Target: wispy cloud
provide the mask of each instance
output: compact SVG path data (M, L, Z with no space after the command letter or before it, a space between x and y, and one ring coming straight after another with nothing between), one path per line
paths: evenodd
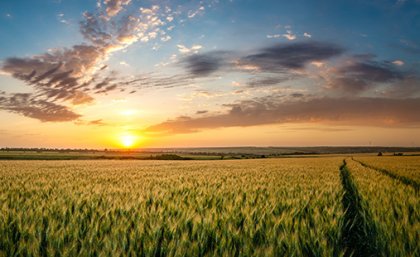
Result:
M204 6L200 6L197 10L190 10L188 13L188 18L192 19L193 18L198 15L200 15L205 11L205 7Z
M64 24L68 25L70 24L69 20L66 19L64 14L63 13L59 13L58 15L57 13L57 17L58 21Z
M43 122L55 122L72 121L77 119L81 117L80 115L74 112L66 106L60 105L42 100L37 100L33 98L31 94L14 94L9 97L0 96L0 109L6 110L12 112L20 114L24 116L32 118L37 119Z
M72 115L67 106L93 102L93 95L106 93L119 88L118 80L113 72L108 72L104 63L112 53L122 50L138 41L145 42L155 39L162 34L162 42L170 39L161 27L166 24L163 20L166 14L157 5L149 8L140 8L137 14L125 16L118 18L114 17L130 4L130 0L105 0L103 6L98 3L98 9L96 13L83 12L83 19L80 23L80 32L87 42L75 45L69 48L50 49L47 53L22 58L14 57L5 59L1 66L1 72L9 74L25 83L33 88L34 92L22 98L32 109L22 109L22 102L14 101L16 94L3 99L2 108L17 113L44 121L67 121L69 118L49 118L53 115L77 118L77 114ZM46 110L62 107L58 112L46 112ZM64 14L59 14L58 18L64 21ZM105 8L106 17L103 16L102 8ZM42 115L36 115L36 107ZM15 109L12 104L16 104Z

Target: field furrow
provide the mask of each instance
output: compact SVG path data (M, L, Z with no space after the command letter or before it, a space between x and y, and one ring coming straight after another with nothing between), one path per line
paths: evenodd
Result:
M355 158L357 160L372 168L386 172L407 181L410 184L419 189L420 185L420 156L362 156Z
M345 256L354 256L363 257L376 256L377 252L381 252L381 246L377 239L378 237L377 225L373 220L368 205L360 195L360 194L347 167L345 159L340 167L340 173L343 189L344 187L344 192L342 200L344 211L344 223L342 229L342 239L345 250Z
M396 173L385 169L376 167L374 166L358 160L354 160L363 166L367 168L375 170L385 175L390 177L390 178L398 180L402 183L406 185L411 186L418 192L420 188L420 184L418 183L414 180L404 176L396 174Z
M418 243L420 240L420 201L413 187L406 185L400 181L389 177L373 169L364 166L357 162L352 160L348 160L347 166L353 178L362 199L367 203L372 214L372 222L377 225L377 232L378 252L377 256L419 256L420 252L420 248Z

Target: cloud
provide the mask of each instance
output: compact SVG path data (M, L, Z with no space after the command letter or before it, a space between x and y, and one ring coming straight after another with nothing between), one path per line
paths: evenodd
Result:
M67 107L42 100L37 100L30 94L26 93L24 94L14 94L9 97L0 97L0 109L20 114L24 116L32 118L37 119L43 122L57 122L72 121L77 119L82 116L75 113Z
M266 36L269 39L277 39L281 37L283 37L291 41L295 40L298 37L294 34L293 34L291 30L287 30L287 33L281 35L279 34L270 34Z
M89 88L94 80L89 80L86 76L94 71L98 62L104 58L104 51L93 46L87 45L76 45L69 49L63 49L53 50L44 54L26 58L7 58L1 67L2 71L7 73L33 87L37 93L41 95L47 101L68 100L80 103L79 99L82 95L80 91ZM83 95L84 100L93 98Z
M414 75L410 74L412 75L405 75L407 76L403 79L394 83L389 87L385 88L380 91L381 95L388 97L403 98L407 98L420 97L420 79L418 76Z
M215 72L225 65L226 65L225 61L226 57L225 55L229 53L218 51L210 52L204 54L195 54L187 57L183 62L187 70L191 75L196 76L207 76Z
M403 73L395 69L387 63L368 60L370 61L351 61L348 63L339 67L331 72L332 79L329 82L328 88L339 89L345 92L357 93L362 92L381 83L394 83L403 80L405 76Z
M296 39L296 35L291 32L293 31L287 30L287 33L282 35L282 36L291 41Z
M410 40L402 39L401 39L399 43L400 44L392 45L394 46L401 49L406 52L410 54L416 54L416 55L420 54L420 47L419 43Z
M321 61L312 61L310 64L318 68L324 67L325 65L325 63Z
M277 44L273 46L259 49L254 54L246 55L241 57L240 54L230 51L215 51L204 53L190 55L184 58L181 62L184 66L189 74L196 77L203 77L211 75L218 71L223 71L244 72L254 74L259 74L271 73L276 76L251 79L250 86L257 86L257 80L271 85L279 83L282 81L289 80L297 77L297 73L290 71L303 69L307 63L320 63L328 59L341 55L344 51L344 49L334 44L318 42L295 42L297 43ZM281 77L277 76L282 73Z
M237 81L233 81L232 80L231 85L235 87L240 87L241 85L241 83Z
M75 105L79 105L84 104L91 103L95 100L92 97L84 92L80 91L76 91L75 90L74 95L72 98L72 104Z
M342 124L378 126L386 127L393 126L407 126L418 125L420 122L420 99L416 98L408 99L368 98L317 98L309 100L288 101L284 102L270 98L261 98L240 102L236 104L225 105L230 108L226 113L209 115L205 117L192 117L184 116L158 124L149 127L144 130L145 133L156 134L168 134L191 133L207 129L212 129L226 127L243 127L267 124L298 123L308 123Z
M321 61L341 55L344 51L343 47L330 43L312 41L310 42L300 42L288 44L279 44L259 50L259 52L242 58L241 63L251 65L257 66L262 70L268 72L275 72L284 71L284 69L301 69L308 63L315 61Z
M142 90L147 89L165 89L177 87L189 87L194 78L194 76L187 74L188 75L181 74L169 76L162 75L157 73L149 73L147 74L138 75L133 78L129 80L124 81L120 81L119 84L126 86L131 85L129 86L135 87Z
M64 24L68 25L71 23L64 17L66 16L62 13L58 13L60 14L57 14L57 18L59 22Z
M104 4L106 5L106 11L107 15L111 17L117 15L123 8L123 6L130 4L131 0L104 0Z
M183 54L187 54L198 53L199 50L202 49L202 45L197 45L195 44L193 45L189 48L184 45L178 44L177 47L179 52Z
M197 10L193 11L194 10L190 10L188 13L188 18L192 19L193 18L198 15L202 14L205 10L205 7L204 6L200 6Z
M304 32L303 36L309 38L313 37L312 36L312 35L306 32Z
M94 14L89 12L84 12L83 15L84 19L80 23L80 32L86 40L87 40L97 45L103 46L107 44L112 38L111 34L109 34L106 30L106 24L101 18Z
M121 50L138 41L147 42L158 37L158 35L165 36L166 32L160 28L166 24L161 18L162 13L159 6L155 5L149 8L140 8L138 13L122 17L118 20L111 20L103 19L100 15L87 12L84 13L84 20L80 22L80 30L85 39L91 42L98 47L103 48L109 53L116 51Z
M392 61L393 64L399 66L403 66L405 64L404 61L400 60L396 60Z
M69 49L65 48L61 49L55 49L43 54L27 58L7 58L3 63L2 70L16 76L20 76L26 74L30 74L35 71L34 75L43 76L46 78L56 72L71 71L72 75L76 76L80 76L91 71L95 66L96 63L102 58L105 53L103 49L98 49L96 46L82 44L80 45L76 45Z
M172 37L168 35L164 35L166 36L162 36L161 39L160 37L161 41L166 42L170 40L171 40Z
M101 119L97 119L99 120L93 120L88 122L88 125L92 125L103 126L107 124Z
M290 96L294 98L301 98L305 96L304 94L300 93L292 93Z
M265 36L270 39L275 38L279 38L282 36L279 34L274 34L270 35Z
M272 86L277 85L283 82L290 80L293 76L291 74L290 76L286 76L282 77L276 76L277 77L267 76L251 78L248 82L247 85L252 88L257 87L261 87Z
M115 74L107 75L106 65L102 65L113 52L119 51L140 40L145 42L165 33L161 28L165 23L160 18L160 9L157 5L149 8L140 8L137 14L125 16L117 19L112 18L119 13L123 7L129 4L129 0L109 0L104 2L108 17L104 18L100 4L98 13L83 12L83 19L80 23L80 32L88 43L77 44L69 48L50 49L45 53L24 58L12 57L5 59L2 63L0 68L1 74L8 74L32 87L34 94L30 97L32 106L44 110L47 105L63 107L62 112L55 112L60 116L66 109L65 104L78 105L93 102L93 94L103 94L119 88L118 79L115 78ZM13 109L12 104L17 103L13 101L7 104L6 110L22 113L26 116L30 116L27 112L16 110L23 110L19 104ZM43 115L34 115L30 117L39 117L43 119ZM60 19L65 15L59 14ZM58 116L57 121L62 121ZM72 115L64 115L68 118Z

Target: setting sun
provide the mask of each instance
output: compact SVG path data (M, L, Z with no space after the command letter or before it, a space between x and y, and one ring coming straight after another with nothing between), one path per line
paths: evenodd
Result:
M138 137L132 134L124 134L120 136L120 143L123 147L128 148L130 148L134 146L138 140Z

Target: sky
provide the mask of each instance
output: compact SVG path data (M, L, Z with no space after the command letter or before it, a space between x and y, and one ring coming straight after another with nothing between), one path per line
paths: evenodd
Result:
M97 148L252 146L367 146L420 146L420 0L348 0L291 1L269 0L205 0L199 1L115 0L0 0L0 147Z

